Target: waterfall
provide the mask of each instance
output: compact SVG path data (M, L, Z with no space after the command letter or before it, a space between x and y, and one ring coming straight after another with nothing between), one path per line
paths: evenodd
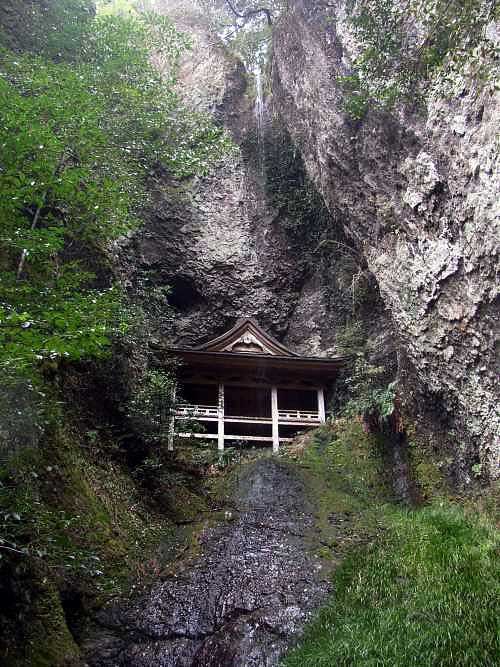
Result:
M263 92L262 77L261 67L258 63L254 69L256 93L255 106L255 112L257 136L257 144L260 174L264 176L265 166L264 126L264 120L265 108Z

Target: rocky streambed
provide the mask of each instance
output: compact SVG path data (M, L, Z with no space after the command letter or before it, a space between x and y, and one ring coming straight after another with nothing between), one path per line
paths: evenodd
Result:
M128 604L119 603L108 608L98 617L99 629L95 637L87 646L87 664L92 667L269 667L277 665L284 652L299 637L306 622L328 593L329 587L326 574L322 573L320 560L312 554L316 539L314 519L299 472L293 466L275 459L268 458L243 466L233 492L234 511L226 513L226 520L205 528L200 539L200 554L186 562L175 575L154 585L148 593Z

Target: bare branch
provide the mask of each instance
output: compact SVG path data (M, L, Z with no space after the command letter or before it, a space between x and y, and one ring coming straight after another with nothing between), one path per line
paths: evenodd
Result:
M36 228L40 218L41 212L46 202L49 191L48 187L42 195L41 202L37 208L30 227L31 232ZM28 253L27 249L23 249L19 262L16 274L16 280L20 282L24 268L25 263ZM53 173L53 177L57 176L64 162L65 154L63 153Z
M42 209L45 204L48 192L48 190L45 190L42 196L41 202L38 207L35 214L31 225L29 230L33 230L36 228ZM21 280L26 258L29 252L25 249L23 249L17 269L16 276L17 281Z
M235 17L240 18L246 21L253 16L259 14L263 13L266 17L268 25L271 26L272 24L272 19L271 12L268 8L264 7L253 9L247 10L246 12L242 13L236 8L231 0L226 0L226 3Z

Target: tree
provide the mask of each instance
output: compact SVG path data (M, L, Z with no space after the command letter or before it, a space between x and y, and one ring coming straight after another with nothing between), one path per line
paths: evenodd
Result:
M170 432L175 401L175 375L170 371L166 372L157 370L149 370L142 377L135 394L130 402L128 415L137 430L146 441L160 445L166 445Z
M201 7L205 15L210 17L216 31L228 45L242 57L249 70L255 65L263 63L268 46L270 42L273 23L286 8L287 0L270 0L266 1L252 0L197 0L197 4Z
M231 12L237 19L241 19L244 23L256 16L263 14L265 17L269 26L273 24L271 11L268 7L260 6L253 7L251 6L240 10L234 1L230 0L226 0L226 4Z
M173 175L181 178L204 171L228 148L229 142L222 129L213 125L209 118L183 109L174 91L179 54L190 45L187 37L178 33L167 18L150 15L99 17L73 25L71 62L60 62L52 41L44 55L16 54L4 48L0 52L0 142L2 149L0 168L0 365L3 373L28 371L46 360L102 355L109 347L112 336L126 328L131 315L121 288L110 281L111 272L106 258L109 241L139 224L139 212L148 200L144 177L159 162ZM154 50L169 65L161 75L151 64L150 55Z

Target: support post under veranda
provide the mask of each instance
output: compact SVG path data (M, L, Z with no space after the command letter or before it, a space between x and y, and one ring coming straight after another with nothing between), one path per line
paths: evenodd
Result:
M224 385L219 383L218 390L218 449L221 454L224 450L224 435L225 437L224 428Z
M326 421L325 399L324 392L324 388L317 388L318 416L320 423L324 424Z
M275 454L279 452L279 420L278 397L278 392L277 387L271 387L271 400L272 422L272 430L273 452Z
M170 416L168 432L168 446L167 444L168 451L174 451L175 420L175 411L176 399L177 387L175 382L172 387L170 398Z

